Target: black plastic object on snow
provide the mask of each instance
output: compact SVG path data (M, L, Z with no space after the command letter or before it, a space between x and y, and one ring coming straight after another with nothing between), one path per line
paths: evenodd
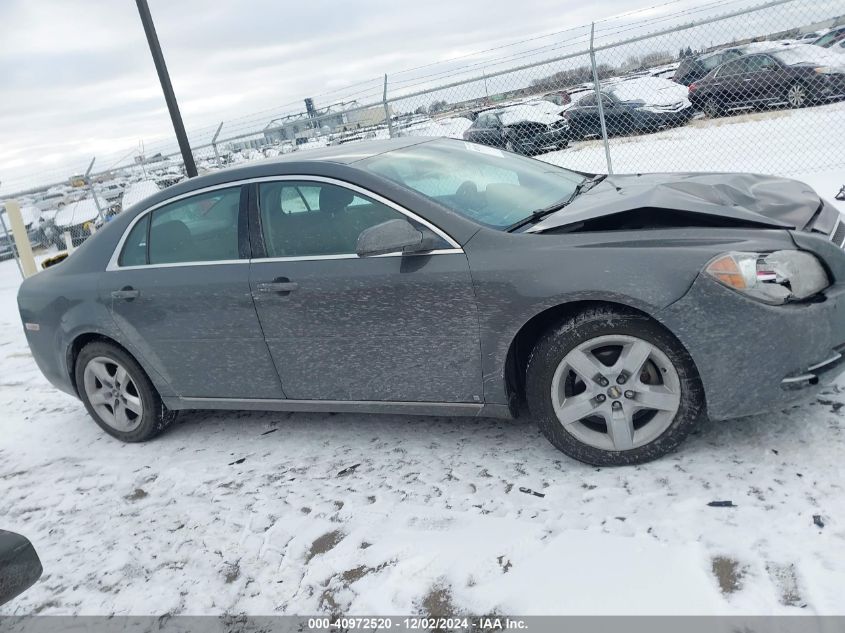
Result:
M0 530L0 605L5 604L25 591L35 583L41 576L43 569L37 553L28 539L16 533Z

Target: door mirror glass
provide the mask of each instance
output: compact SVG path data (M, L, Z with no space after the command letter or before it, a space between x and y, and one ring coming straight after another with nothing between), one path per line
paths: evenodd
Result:
M42 573L42 565L32 544L24 537L15 533L0 530L0 605L5 604L22 593L34 584L40 577Z
M416 228L409 222L403 219L394 219L369 228L363 231L358 238L356 251L359 257L366 257L398 252L418 252L430 249L423 231Z

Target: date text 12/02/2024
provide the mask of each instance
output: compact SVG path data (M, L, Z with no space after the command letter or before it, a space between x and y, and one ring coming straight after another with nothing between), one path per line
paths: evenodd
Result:
M316 631L359 630L413 630L486 631L527 630L527 623L522 619L518 618L485 616L485 617L375 617L324 617L308 618L308 629Z

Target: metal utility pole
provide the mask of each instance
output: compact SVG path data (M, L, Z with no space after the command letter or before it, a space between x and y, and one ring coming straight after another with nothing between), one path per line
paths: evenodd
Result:
M163 92L183 159L187 176L192 177L197 176L197 170L173 89L157 35L148 6L147 0L136 0L139 13Z
M395 136L390 110L387 98L387 80L388 82L387 74L384 74L383 106L385 115L385 119L388 127L389 137L392 138Z
M83 177L84 182L94 202L97 209L100 220L104 222L105 220L105 216L101 207L92 183L90 177L91 172L96 159L96 157L93 157Z
M211 141L212 146L215 154L216 160L218 167L222 167L222 160L218 151L216 141L222 129L224 122L221 121Z
M590 58L595 92L597 101L599 118L606 158L608 173L612 175L613 171L604 111L604 106L597 69L594 46L594 22L591 27L590 42Z

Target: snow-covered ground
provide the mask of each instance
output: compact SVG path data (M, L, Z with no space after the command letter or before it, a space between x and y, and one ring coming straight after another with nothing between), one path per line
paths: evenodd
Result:
M616 173L679 171L741 171L792 176L836 169L845 178L845 102L831 104L796 110L775 110L738 114L715 119L695 119L685 126L641 136L612 137L609 142L613 167ZM574 169L599 173L607 171L604 146L601 140L577 141L567 149L543 155L539 158Z
M124 445L101 432L78 401L53 389L37 370L26 344L14 302L19 276L12 261L0 264L0 527L28 535L42 556L46 574L30 591L0 610L0 614L412 613L448 610L456 613L845 614L845 378L805 404L778 413L704 425L675 455L634 468L597 469L558 454L528 420L509 421L388 416L200 412L185 414L162 437L145 445ZM738 169L789 174L807 180L830 199L845 181L843 165L803 153L799 144L784 141L749 114L635 138L613 140L617 171L631 170L633 161L648 156L647 171L689 168ZM604 151L598 143L583 143L546 157L571 167L599 170ZM760 153L731 155L719 141L735 134L759 134ZM798 123L844 105L768 114L774 126L795 116ZM828 129L831 147L844 147L845 128ZM451 120L437 126L456 133L461 121ZM732 501L733 507L710 507L713 501Z

